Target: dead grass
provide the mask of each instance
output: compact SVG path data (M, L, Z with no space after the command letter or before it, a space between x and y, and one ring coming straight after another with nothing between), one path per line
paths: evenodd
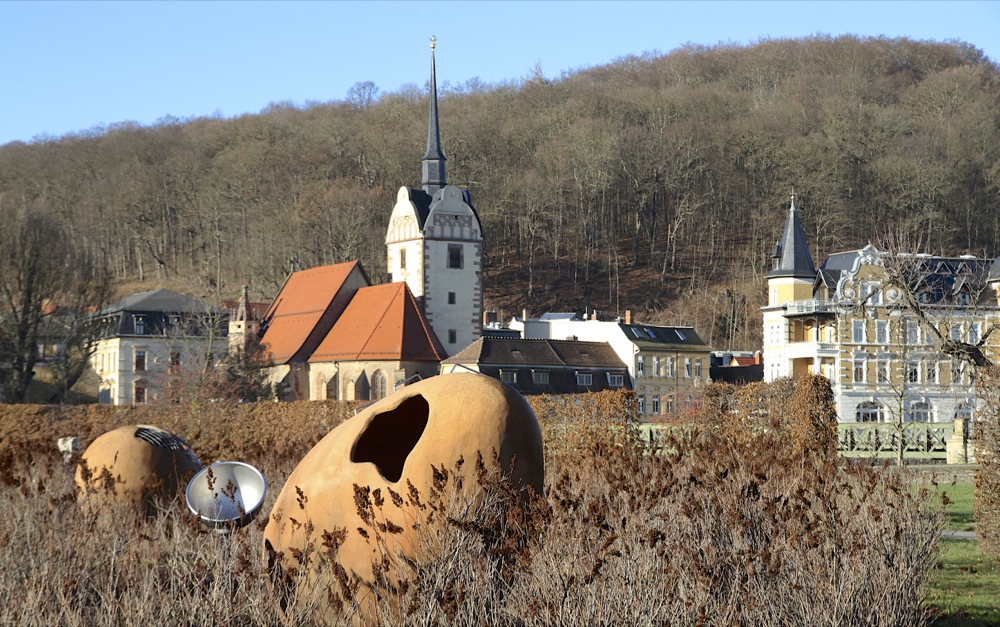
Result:
M650 455L627 420L628 396L595 395L571 399L533 399L541 417L546 451L546 497L525 501L484 463L479 474L479 499L456 500L445 484L437 494L418 496L448 521L440 533L426 535L419 558L387 579L369 622L376 624L579 625L745 624L923 625L933 618L924 603L925 582L934 562L944 518L930 510L927 492L915 493L899 469L842 462L820 451L806 452L773 430L721 428L708 424L664 444L662 454ZM0 624L44 625L199 624L270 625L315 623L317 608L331 601L326 589L312 586L301 575L281 591L288 602L284 613L260 555L262 530L277 493L312 435L296 443L283 441L273 426L243 431L244 442L225 440L212 450L253 453L240 458L261 468L272 487L260 518L229 538L202 529L176 501L148 519L120 509L90 514L78 507L72 488L72 468L55 455L11 446L0 464L0 558ZM336 589L344 608L335 622L349 624L360 616L349 586ZM206 424L208 414L200 415L200 438L223 433L224 425ZM191 431L180 432L198 449Z

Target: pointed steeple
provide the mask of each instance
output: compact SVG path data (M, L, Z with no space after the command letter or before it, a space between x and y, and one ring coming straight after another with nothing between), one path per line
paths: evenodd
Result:
M438 115L435 58L434 54L437 38L432 36L430 45L431 53L431 69L430 96L427 149L422 160L422 187L425 192L431 195L446 185L445 166L446 159L441 148Z
M767 278L784 277L811 279L816 277L816 271L806 242L806 238L795 208L794 201L794 191L791 196L791 205L783 233L777 244L772 257L773 266L771 271L767 274Z

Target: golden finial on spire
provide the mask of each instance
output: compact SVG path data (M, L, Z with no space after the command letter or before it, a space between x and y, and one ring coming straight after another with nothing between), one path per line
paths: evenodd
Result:
M430 39L430 46L431 50L434 50L436 46L436 36L432 35Z

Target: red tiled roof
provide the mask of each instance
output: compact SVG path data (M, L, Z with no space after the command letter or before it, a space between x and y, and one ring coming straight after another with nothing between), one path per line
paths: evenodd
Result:
M757 359L754 357L733 357L730 366L745 366L754 365L758 363Z
M390 283L359 289L332 329L309 359L309 362L398 360L415 361L439 361L446 355L435 335L420 312L415 300L405 283Z
M323 316L333 307L335 299L348 282L355 287L361 287L369 283L358 261L317 267L292 273L288 278L265 315L266 328L262 341L270 352L274 363L284 363L309 348L306 343L317 342L330 329L321 327L334 324L335 319L331 316ZM350 281L352 273L357 273Z

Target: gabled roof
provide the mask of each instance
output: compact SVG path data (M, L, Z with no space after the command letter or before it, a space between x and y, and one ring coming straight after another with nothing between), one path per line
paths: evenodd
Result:
M198 299L163 288L133 294L125 297L103 309L100 313L105 314L119 312L143 312L182 313L205 313L213 309L206 303Z
M816 275L816 270L810 255L803 228L798 218L794 203L793 195L790 208L783 232L772 255L773 269L765 276L769 278L784 277L814 279Z
M405 283L391 283L359 289L325 338L309 358L309 362L397 360L404 361L440 361L446 354L436 336L420 312L414 297Z
M352 261L294 272L287 279L264 317L262 343L266 345L275 363L284 363L295 357L306 358L311 346L318 345L332 327L342 309L357 288L368 285L369 281L358 261Z

